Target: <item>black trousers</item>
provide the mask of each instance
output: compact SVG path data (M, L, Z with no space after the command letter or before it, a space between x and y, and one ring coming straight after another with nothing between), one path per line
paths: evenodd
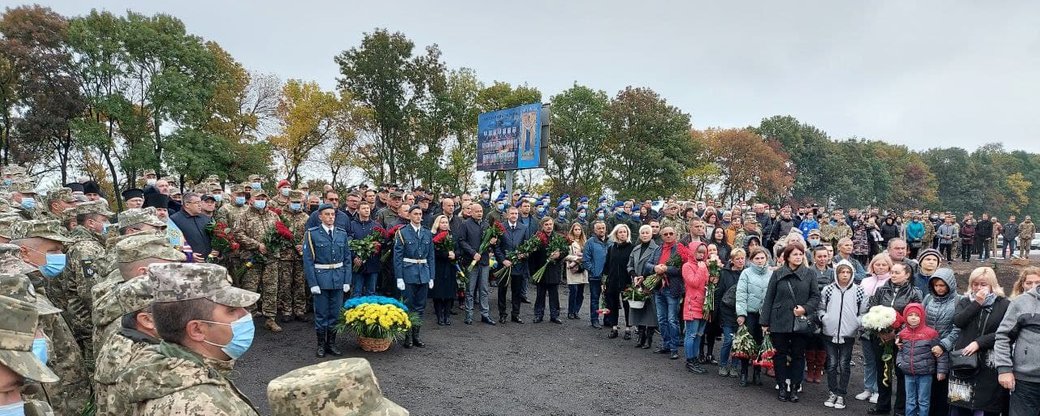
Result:
M773 343L776 350L776 354L773 359L776 378L777 383L784 387L785 380L790 379L793 388L799 385L803 382L805 367L805 349L810 337L810 334L786 333L771 333L770 335Z
M534 316L539 319L544 317L546 298L548 298L549 312L550 319L558 319L560 310L560 303L558 291L559 284L537 284L536 300L534 306Z
M506 294L509 289L512 293L509 314L513 317L518 317L520 313L520 308L522 297L522 289L527 278L525 275L511 275L507 286L500 281L498 287L498 305L499 315L504 318L507 314L506 307Z
M893 346L891 355L888 361L888 368L890 372L888 376L888 383L882 382L885 378L885 347L876 336L872 336L870 341L874 343L876 353L875 356L875 363L877 370L878 401L876 407L882 410L892 409L892 397L895 396L895 403L894 407L896 414L903 414L905 411L906 396L904 390L904 374L896 365L895 360L895 356L897 349ZM894 370L894 376L890 373Z

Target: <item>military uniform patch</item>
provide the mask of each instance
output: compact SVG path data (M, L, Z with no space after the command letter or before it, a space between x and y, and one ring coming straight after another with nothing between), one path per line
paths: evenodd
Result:
M96 277L96 272L94 262L91 258L90 260L81 260L80 265L84 276L92 279Z

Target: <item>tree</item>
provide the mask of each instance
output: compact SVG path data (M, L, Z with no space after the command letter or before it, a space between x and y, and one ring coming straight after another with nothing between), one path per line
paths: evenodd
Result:
M335 137L345 121L345 107L334 93L321 90L320 86L315 82L305 82L298 80L290 80L285 84L277 112L281 121L281 132L269 139L276 154L280 157L288 179L295 185L300 181L299 169L310 157L311 151L326 144Z
M473 70L466 68L450 71L447 77L447 88L442 98L445 109L444 114L449 134L455 138L454 143L448 142L449 149L445 166L445 185L451 189L457 191L468 189L473 185L473 178L476 156L476 121L480 112L477 103L478 96L484 86L477 78Z
M793 174L787 155L781 150L749 129L708 129L704 134L710 158L717 165L722 178L720 199L730 204L747 200L751 196L757 196L755 200L776 201L787 196L794 181Z
M670 105L654 91L644 88L625 87L611 102L606 113L606 122L608 127L607 154L605 182L618 196L640 198L664 194L683 185L683 172L697 164L689 157L695 153L695 144L690 135L690 116Z
M605 158L605 146L608 130L604 118L610 102L607 93L576 84L571 88L552 97L552 134L549 147L548 167L545 172L554 180L551 192L555 194L592 195L602 193L602 175Z
M829 202L839 191L831 180L832 174L842 167L832 158L834 144L823 131L811 125L802 123L791 116L775 116L764 119L754 130L766 139L776 140L789 155L796 173L792 194L795 199L802 202Z
M1025 207L1029 205L1029 191L1032 185L1030 181L1026 180L1024 176L1021 172L1016 172L1008 176L1006 185L1012 193L1008 196L1007 213L1019 215Z

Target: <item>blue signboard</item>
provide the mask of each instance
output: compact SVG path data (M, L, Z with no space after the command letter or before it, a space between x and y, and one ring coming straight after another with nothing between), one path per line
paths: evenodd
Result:
M542 104L534 103L513 108L480 114L478 120L476 169L480 171L494 171L528 169L541 167L542 137Z

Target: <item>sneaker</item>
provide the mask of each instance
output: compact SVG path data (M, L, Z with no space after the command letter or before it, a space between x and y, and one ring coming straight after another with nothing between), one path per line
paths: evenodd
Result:
M728 368L726 367L720 366L718 370L718 374L721 376L725 377L728 376Z
M875 392L875 393L872 394L869 399L869 402L873 404L877 404L879 399L879 394Z
M836 409L843 409L846 407L844 397L841 396L837 396L833 404L833 408Z
M855 396L855 399L862 401L868 400L873 394L870 390L865 390L859 394Z
M828 399L824 402L824 406L830 408L834 407L835 401L837 400L838 396L833 393L830 393Z

